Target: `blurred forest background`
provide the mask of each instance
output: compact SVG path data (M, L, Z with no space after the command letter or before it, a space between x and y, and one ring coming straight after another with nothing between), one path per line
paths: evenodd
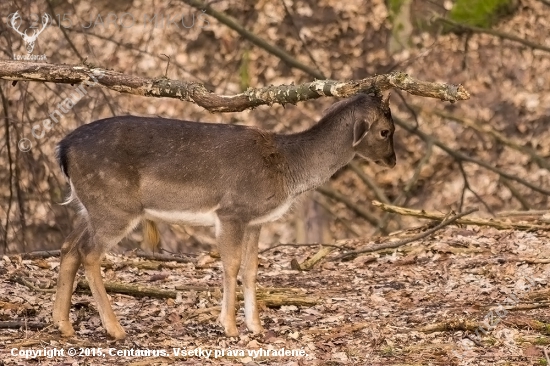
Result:
M18 10L22 29L41 26L38 15L49 12L54 20L36 40L33 55L45 55L49 64L88 64L133 75L203 82L211 90L220 94L236 94L250 87L307 82L318 76L339 80L356 79L397 70L405 72L421 80L464 84L472 99L453 104L393 91L390 99L397 128L394 140L399 164L391 171L368 162L358 161L340 171L330 182L305 198L284 220L265 226L260 240L263 247L281 243L330 243L337 239L384 234L416 224L414 219L385 213L371 205L372 200L444 213L473 205L481 207L480 216L491 217L501 210L547 209L549 205L550 169L550 4L544 0L445 0L352 0L210 1L212 8L225 14L269 44L282 48L314 72L302 72L201 11L197 1L142 0L98 1L62 0L36 1L3 1L0 7L0 57L7 60L26 53L22 38L9 24L10 16ZM131 114L250 125L284 133L303 130L320 118L322 111L336 100L329 98L286 106L261 107L240 113L212 114L193 104L175 100L131 96L100 88L88 88L88 93L56 124L40 138L34 138L31 127L47 118L76 87L64 84L1 81L0 177L0 251L9 253L58 248L73 225L74 208L60 205L68 190L54 157L54 145L75 127L103 117ZM162 225L162 247L170 251L208 250L215 243L211 229ZM138 231L121 244L124 249L143 239ZM17 143L27 137L33 146L24 152Z

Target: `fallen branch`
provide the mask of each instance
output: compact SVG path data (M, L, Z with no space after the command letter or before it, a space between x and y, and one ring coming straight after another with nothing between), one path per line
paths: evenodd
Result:
M309 259L300 264L300 263L295 262L294 265L294 269L305 271L311 270L319 261L325 257L334 250L337 249L333 246L323 246L314 256Z
M528 293L529 300L530 299L536 301L536 300L541 301L545 301L550 298L550 289L544 289L542 290L535 291Z
M380 236L375 238L362 238L344 239L336 241L334 245L326 246L321 247L319 251L311 258L307 260L300 264L296 262L294 265L293 269L306 271L312 269L314 265L321 261L325 257L329 254L336 249L344 249L350 247L355 247L369 241L376 241L380 239ZM400 231L405 232L425 227L427 225L422 225L422 226ZM395 233L391 233L392 237L396 237L392 235L397 233ZM383 249L380 251L383 252Z
M404 73L397 72L369 77L364 79L347 81L321 80L295 85L269 86L250 90L234 95L220 95L210 92L202 83L173 80L162 78L151 78L136 76L84 65L69 65L0 60L0 79L16 81L32 81L77 84L92 81L101 86L118 92L150 97L163 97L174 98L194 103L212 112L237 112L263 105L282 104L292 104L325 96L348 97L361 92L372 92L398 88L414 95L436 98L452 102L469 99L469 94L462 86L442 83L434 83L417 80Z
M504 211L497 213L497 217L515 217L542 216L546 214L550 214L550 210L528 210L526 211Z
M0 329L18 329L22 328L27 329L41 329L45 328L48 324L37 322L15 321L0 321Z
M415 329L417 331L427 333L449 331L473 331L479 328L480 323L463 319L454 319L452 320L444 321L426 325Z
M456 221L460 218L467 215L479 210L476 208L472 208L470 209L446 219L439 224L433 228L408 238L393 242L390 242L373 245L366 248L361 249L345 253L334 258L331 260L338 260L343 258L360 254L372 252L385 249L393 249L427 237L446 226Z
M142 252L136 252L135 255L140 258L150 259L152 260L164 262L171 262L173 261L179 263L190 263L194 262L194 260L169 254L163 254L155 253L151 254Z
M340 248L341 247L335 244L324 244L320 243L302 244L282 243L281 243L274 246L264 249L258 253L260 254L264 253L268 251L273 250L280 247L294 247L296 248L303 247L322 246L327 247Z
M169 262L173 261L179 263L192 263L193 260L168 254L160 254L156 253L152 254L140 252L137 252L133 254L140 258L151 259L156 261ZM40 259L60 256L60 250L50 250L48 251L36 251L18 254L9 255L9 257L14 257L21 256L22 259Z
M9 279L13 282L18 283L27 287L34 291L41 292L53 293L56 291L55 289L43 288L36 286L28 279L18 275L14 275Z
M310 334L324 334L323 339L334 339L342 337L348 336L354 332L361 330L372 325L372 322L359 322L361 323L350 324L339 327L330 328L326 329L310 329L305 331L305 333Z
M479 267L483 267L487 265L500 265L507 262L512 263L518 262L530 264L546 264L550 263L550 258L537 258L515 257L500 257L496 258L479 259L475 258L472 260L462 264L458 267L461 269ZM546 295L550 296L550 292Z
M168 262L164 262L147 260L142 260L144 261L138 260L140 261L122 261L120 262L102 261L101 266L108 269L112 268L125 267L125 266L130 267L147 270L159 270L163 268L175 269L176 268L185 268L182 264L178 263L174 264Z
M140 285L132 285L123 283L111 282L105 282L105 287L107 292L124 294L136 297L171 298L176 299L178 291L174 290L169 290ZM307 306L313 306L319 303L319 299L311 297L303 296L298 294L286 295L275 293L270 293L268 289L257 291L257 299L262 302L268 307L279 307L284 305ZM90 292L87 280L79 280L77 287L77 291ZM242 292L238 292L237 295L238 300L243 300Z
M521 311L537 309L550 307L550 303L546 302L544 303L534 303L520 304L512 306L502 306L502 308L508 311ZM488 310L490 310L490 307L487 307ZM495 307L494 305L493 308Z
M276 287L272 288L257 288L257 294L263 294L284 293L288 293L290 292L295 293L303 293L303 290L298 288L282 287ZM200 286L184 285L179 286L175 286L175 290L184 292L188 291L207 292L221 292L221 288L217 287ZM236 292L242 292L242 287L238 287Z
M104 282L105 288L107 292L115 293L124 294L136 297L140 297L165 298L171 298L175 299L177 295L177 291L173 290L168 290L151 287L140 285L132 285L123 283L113 282ZM85 292L89 292L90 290L88 282L85 280L79 280L77 286L76 291Z
M60 250L51 250L49 251L37 251L19 254L18 255L20 255L22 259L40 259L52 257L56 257L60 256ZM9 255L11 256L9 257L15 256L17 255Z
M510 223L498 220L477 218L467 218L456 220L456 224L483 226L488 226L503 230L509 229L518 230L545 230L550 231L550 225L539 225L523 223ZM372 201L373 206L378 207L385 211L401 215L410 216L440 221L446 218L444 214L433 212L427 212L423 210L418 210L385 204L377 201Z
M548 330L549 324L526 316L520 315L516 315L512 316L508 316L502 319L503 324L510 326L516 327L522 329L526 329L524 328L535 330L542 333L547 334Z

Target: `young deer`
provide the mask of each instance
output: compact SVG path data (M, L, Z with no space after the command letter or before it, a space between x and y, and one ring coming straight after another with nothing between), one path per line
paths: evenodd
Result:
M245 313L245 322L249 330L255 333L262 331L256 300L257 252L261 225L278 219L285 213L300 194L319 186L357 155L387 167L397 164L393 146L394 126L389 107L389 99L361 94L331 105L319 122L308 130L296 134L281 135L246 126L190 122L170 119L129 116L109 118L81 126L64 138L57 146L57 157L62 170L71 185L70 199L77 202L80 210L76 227L63 244L61 262L52 319L64 336L72 336L74 331L69 319L72 289L77 270L82 263L104 327L109 335L121 340L126 336L111 307L102 281L100 265L104 253L128 234L141 222L158 221L181 224L215 226L216 237L223 267L223 300L219 319L227 336L238 336L235 320L236 279L242 260Z

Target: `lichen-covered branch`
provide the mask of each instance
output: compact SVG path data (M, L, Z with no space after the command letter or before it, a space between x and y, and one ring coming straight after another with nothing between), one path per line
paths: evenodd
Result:
M318 80L297 85L288 85L270 86L254 89L250 88L245 92L233 95L221 95L210 92L202 83L166 79L162 77L151 78L129 75L86 65L68 65L0 60L0 79L15 81L30 81L78 84L85 82L93 82L98 85L118 92L151 97L163 97L174 98L194 103L212 112L237 112L263 105L282 104L292 104L325 96L348 97L361 92L373 92L397 88L414 95L436 98L452 102L469 99L470 95L462 85L456 85L418 80L404 73L398 72L374 76L358 80L341 81L331 80Z

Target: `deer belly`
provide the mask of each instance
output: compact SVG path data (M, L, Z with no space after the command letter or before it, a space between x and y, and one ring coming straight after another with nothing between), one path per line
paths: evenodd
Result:
M214 226L216 222L217 218L215 210L206 211L202 212L198 211L168 211L149 209L145 209L146 218L153 220L158 220L170 223L195 226Z

